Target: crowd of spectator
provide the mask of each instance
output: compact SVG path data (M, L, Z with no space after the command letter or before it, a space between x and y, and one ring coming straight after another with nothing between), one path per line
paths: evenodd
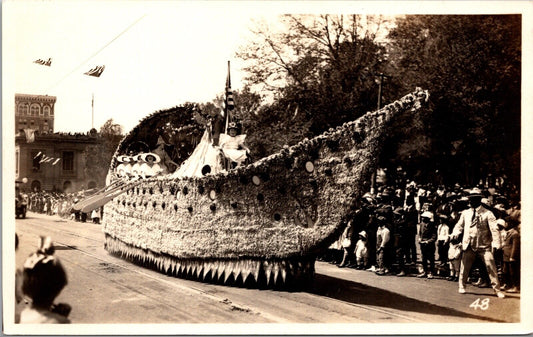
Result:
M35 213L50 215L57 215L63 218L82 222L91 221L99 224L102 217L102 208L98 208L92 212L88 213L73 210L72 206L76 203L95 192L94 189L70 193L52 192L42 191L28 193L28 210Z
M59 192L54 192L40 191L38 192L32 192L28 193L28 210L35 213L39 213L43 214L52 215L59 214L60 210L61 203L60 201L64 194Z
M445 278L450 281L458 282L464 247L461 246L462 236L456 227L464 210L476 208L469 197L476 190L482 206L493 214L489 225L496 230L498 238L491 238L492 247L489 248L494 258L501 289L512 293L519 291L520 255L520 200L516 187L509 185L492 184L488 181L483 181L476 186L471 187L422 184L407 180L406 181L379 185L373 193L364 193L357 211L353 215L342 234L319 259L335 264L342 268L364 269L384 276L390 275L401 276L413 275L421 278ZM492 283L486 270L490 268L488 262L479 257L474 260L472 268L468 274L468 282L479 287L489 287ZM459 293L464 290L459 281Z

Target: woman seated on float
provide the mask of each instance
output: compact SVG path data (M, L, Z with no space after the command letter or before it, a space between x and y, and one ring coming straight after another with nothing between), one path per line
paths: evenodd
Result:
M159 174L164 171L158 163L162 160L157 154L153 153L145 153L140 155L140 158L143 162L140 167L140 174L143 179L151 177Z
M170 157L165 149L165 145L167 145L162 136L158 136L158 140L157 141L156 146L152 151L152 153L157 155L160 159L159 165L160 165L162 170L163 170L162 174L167 174L167 173L175 171L176 168L180 166L180 165L173 161Z
M131 171L130 177L135 180L140 178L141 176L141 166L142 162L140 157L144 154L142 153L130 157Z
M121 155L117 157L117 160L120 164L116 167L115 172L118 177L123 178L128 178L131 173L130 157L123 155Z
M220 134L219 145L225 157L235 164L236 167L240 166L247 158L250 152L250 149L244 145L244 142L246 135L237 135L237 127L236 123L232 122L228 124L228 134Z

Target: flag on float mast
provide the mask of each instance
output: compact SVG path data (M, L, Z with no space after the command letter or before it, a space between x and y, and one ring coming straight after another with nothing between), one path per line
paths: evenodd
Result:
M228 70L226 82L225 95L225 129L227 132L227 127L231 119L230 115L230 111L234 109L235 105L234 104L233 94L231 88L230 67L230 61L228 61Z
M49 60L45 61L41 59L38 59L32 62L34 63L41 64L39 65L49 66L50 68L52 60L53 59L49 58L47 59Z
M91 69L88 71L83 74L90 76L99 77L100 77L103 72L105 68L105 65L100 65L102 66L96 66L95 68Z

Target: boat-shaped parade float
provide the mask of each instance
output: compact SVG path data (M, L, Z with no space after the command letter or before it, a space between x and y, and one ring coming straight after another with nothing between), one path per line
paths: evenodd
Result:
M115 172L121 156L129 154L139 142L150 150L157 146L157 130L178 122L180 117L191 113L192 106L184 106L154 113L141 121L118 145L109 169L109 186L105 193L103 228L105 235L105 248L111 253L139 264L174 276L224 284L262 286L285 286L307 283L314 275L315 257L339 237L346 225L348 217L358 209L361 196L368 190L372 174L377 168L377 159L393 115L418 110L429 98L428 92L417 87L415 91L394 102L313 138L304 140L279 152L246 165L216 173L206 169L201 176L179 177L172 173L125 183ZM194 148L195 144L182 144Z

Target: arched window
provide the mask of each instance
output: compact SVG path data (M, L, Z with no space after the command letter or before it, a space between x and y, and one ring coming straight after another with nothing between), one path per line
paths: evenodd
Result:
M43 109L43 114L46 116L50 116L50 107L48 106L44 106Z
M18 109L19 115L28 115L29 113L29 108L27 103L21 103L20 105L19 103Z
M31 190L35 192L39 192L41 189L41 185L40 181L36 180L34 180L33 182L32 180L31 186Z
M67 180L67 181L64 182L63 187L63 192L66 193L71 192L72 184L71 182Z
M31 115L34 116L41 115L41 111L39 105L35 104L34 103L31 107Z

